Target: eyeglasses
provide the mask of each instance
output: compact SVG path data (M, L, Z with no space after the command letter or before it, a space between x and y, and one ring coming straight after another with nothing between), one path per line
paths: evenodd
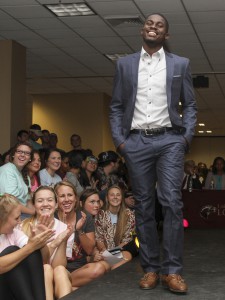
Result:
M98 164L98 160L96 158L92 157L87 157L86 160L88 163L94 164Z
M20 150L16 150L15 152L20 155L24 154L26 156L30 156L31 154L31 152L27 151Z

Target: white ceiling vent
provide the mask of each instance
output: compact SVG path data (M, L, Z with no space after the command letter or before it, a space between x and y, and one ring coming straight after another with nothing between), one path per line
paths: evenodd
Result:
M141 18L140 16L127 16L121 15L123 16L108 16L104 18L111 24L111 25L115 27L115 26L122 25L139 25L139 26L144 24L144 22Z

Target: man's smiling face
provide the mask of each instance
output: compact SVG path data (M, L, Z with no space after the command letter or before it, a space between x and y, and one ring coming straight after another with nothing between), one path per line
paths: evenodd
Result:
M146 20L144 25L141 31L141 37L142 35L144 41L148 46L152 46L163 45L164 41L168 39L169 37L168 31L168 27L165 20L162 16L155 14L149 16Z

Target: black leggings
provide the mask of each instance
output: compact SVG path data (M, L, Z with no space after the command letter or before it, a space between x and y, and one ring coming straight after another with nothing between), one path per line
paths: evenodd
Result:
M0 295L1 299L8 300L46 300L45 292L44 277L43 264L41 254L39 249L31 254L27 257L15 267L11 270L7 272L0 275ZM4 256L16 251L20 248L16 246L9 246L0 253L0 256Z

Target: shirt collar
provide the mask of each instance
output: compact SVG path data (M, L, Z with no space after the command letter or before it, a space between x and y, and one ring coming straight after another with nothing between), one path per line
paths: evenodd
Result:
M156 54L159 59L160 60L165 56L165 52L163 47L161 47L158 51L154 53L155 56ZM142 46L141 54L141 58L143 58L147 56L149 56L149 55Z

